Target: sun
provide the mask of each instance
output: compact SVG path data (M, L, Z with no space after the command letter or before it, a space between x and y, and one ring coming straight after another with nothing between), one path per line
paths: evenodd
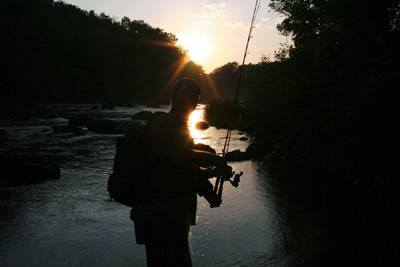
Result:
M178 40L177 44L181 46L188 51L188 54L193 61L200 64L204 64L209 57L213 49L213 46L211 41L206 34L199 32L191 32L189 33L180 33L178 36Z

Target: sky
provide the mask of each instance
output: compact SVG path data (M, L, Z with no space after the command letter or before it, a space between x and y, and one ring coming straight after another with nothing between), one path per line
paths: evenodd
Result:
M103 13L119 21L125 16L133 20L142 20L153 27L157 27L177 36L179 40L178 43L188 50L189 54L196 63L200 64L207 73L211 72L216 68L233 61L242 63L251 21L256 1L246 0L63 0L67 3L75 5L84 10L93 10L98 14ZM280 14L273 12L268 6L269 0L262 0L258 13L249 46L247 58L245 63L258 63L264 55L274 60L274 52L279 49L281 43L291 42L288 38L283 36L276 30L276 26L283 18Z

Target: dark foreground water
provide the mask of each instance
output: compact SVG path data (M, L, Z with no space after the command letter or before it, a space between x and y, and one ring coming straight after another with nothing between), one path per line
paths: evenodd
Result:
M66 124L71 115L88 115L123 121L131 121L131 115L141 110L167 110L167 106L157 109L140 106L107 110L91 110L89 105L58 105L5 111L1 117L0 126L3 131L0 154L33 154L57 160L61 167L61 179L17 187L0 187L0 266L145 266L145 255L144 246L136 245L133 224L129 218L129 208L110 201L106 190L108 177L111 171L115 149L115 139L120 135L110 135L91 133L81 136L70 134L55 134L50 126ZM192 228L189 238L194 266L367 266L391 266L394 252L385 241L376 238L375 233L391 236L383 229L371 229L370 217L357 214L358 210L349 208L346 195L335 191L326 183L317 182L328 178L316 171L296 169L272 161L260 162L245 161L231 164L235 171L244 171L239 188L234 188L227 183L224 189L223 202L221 208L211 209L205 199L199 198L197 225ZM192 131L196 141L210 145L218 151L222 149L225 131L212 127L204 131ZM251 141L239 141L239 133L234 131L231 149L245 149ZM197 110L197 118L201 117L202 107Z

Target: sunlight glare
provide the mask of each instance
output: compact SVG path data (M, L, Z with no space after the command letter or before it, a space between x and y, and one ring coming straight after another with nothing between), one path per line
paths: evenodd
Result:
M204 64L207 60L209 56L213 49L213 46L211 40L205 34L197 32L192 32L188 34L182 33L178 34L178 40L177 44L181 46L188 51L188 54L193 61L200 64Z
M200 138L204 137L204 131L197 130L195 126L197 122L202 121L203 121L203 112L204 110L205 109L197 107L195 111L193 111L189 118L188 125L189 129L193 139L194 139L195 143L198 143Z

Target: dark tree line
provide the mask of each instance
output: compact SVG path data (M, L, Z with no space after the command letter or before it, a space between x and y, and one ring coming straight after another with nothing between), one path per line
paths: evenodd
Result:
M287 16L278 27L280 32L292 38L293 46L284 47L276 53L277 62L259 63L259 83L250 106L250 113L257 121L271 143L284 147L289 156L307 158L333 169L343 171L378 184L382 182L381 178L390 179L395 178L396 155L399 147L398 132L396 127L398 114L398 85L400 81L400 2L396 0L359 0L351 1L329 0L272 0L270 6L275 10Z
M165 102L167 98L169 81L179 66L183 66L177 76L188 75L201 78L204 73L202 67L190 61L186 62L184 50L176 46L176 37L172 34L151 26L143 21L131 20L125 17L119 22L103 13L98 15L91 11L84 11L75 6L50 0L13 0L2 3L3 19L0 29L2 34L1 52L4 66L2 73L2 98L18 101L75 101L79 102L90 101L102 101L117 99L133 102L146 101Z
M229 63L217 69L211 75L205 74L201 66L188 59L185 51L176 45L177 38L172 34L151 26L143 21L135 20L125 17L118 21L103 13L97 14L93 11L86 11L60 1L46 0L13 0L2 3L3 21L0 25L2 40L0 50L4 65L2 73L1 101L28 102L48 102L61 101L84 102L116 100L130 103L137 102L168 103L168 93L173 81L182 76L194 77L203 87L202 102L218 97L233 98L235 80L225 74L227 69L232 74L238 68L237 63Z

